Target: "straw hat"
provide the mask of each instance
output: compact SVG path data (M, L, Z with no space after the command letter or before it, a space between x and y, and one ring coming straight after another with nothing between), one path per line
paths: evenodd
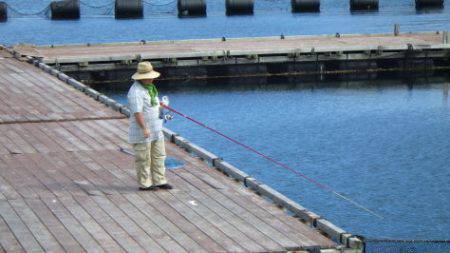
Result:
M138 64L136 73L132 75L132 79L136 80L149 79L154 79L159 77L160 75L160 73L154 70L152 65L151 63L147 61L143 61Z

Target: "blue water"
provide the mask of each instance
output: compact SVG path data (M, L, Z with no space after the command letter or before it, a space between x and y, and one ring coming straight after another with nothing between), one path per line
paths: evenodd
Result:
M49 0L5 0L12 7L9 11L11 17L7 23L0 23L0 43L9 45L20 43L43 44L91 43L106 42L174 39L233 37L276 36L281 34L290 35L314 34L355 33L389 33L393 31L394 24L400 24L402 32L449 30L450 26L450 1L445 1L445 8L440 10L432 10L417 12L414 6L414 0L380 0L380 12L360 12L351 14L349 10L349 1L343 0L322 0L321 13L291 13L290 6L290 0L255 0L255 14L251 16L227 17L225 13L224 0L207 0L208 17L204 18L185 18L180 20L177 16L176 1L168 0L147 0L145 6L145 18L138 20L114 20L113 0L82 0L81 8L82 16L80 20L72 21L53 21L45 17L44 13L34 16L28 16L23 13L35 13L43 10L48 6ZM101 8L93 8L89 6L106 6Z
M265 85L232 85L218 82L208 87L167 87L159 85L161 95L169 95L173 107L271 156L360 203L385 218L380 219L324 191L292 173L280 168L178 116L165 126L198 144L207 148L248 173L348 231L370 237L413 239L449 239L450 225L450 108L448 100L449 78L432 81L413 79L405 83L400 80L379 80L367 82L333 82L308 84L275 82ZM101 91L126 104L126 89Z

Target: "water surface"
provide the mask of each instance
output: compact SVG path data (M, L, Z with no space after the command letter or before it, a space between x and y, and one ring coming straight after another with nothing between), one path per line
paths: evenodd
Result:
M450 229L450 124L450 110L448 102L449 78L444 76L436 79L381 79L361 82L339 81L313 82L309 83L299 82L272 81L266 84L257 84L257 80L246 80L247 86L240 81L211 81L208 86L191 84L177 87L159 84L161 95L169 95L173 107L229 135L286 164L358 202L384 217L379 219L324 191L294 174L276 166L179 116L165 126L217 154L252 176L276 189L311 210L325 217L339 226L353 233L378 238L382 237L410 239L447 239ZM100 90L126 104L125 96L127 85L121 89Z

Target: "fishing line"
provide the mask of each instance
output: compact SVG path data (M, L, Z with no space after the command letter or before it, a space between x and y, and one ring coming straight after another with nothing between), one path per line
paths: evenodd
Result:
M290 171L298 176L303 178L308 181L320 188L331 193L340 198L365 211L366 212L375 216L381 219L384 217L376 213L368 208L344 195L339 193L331 188L331 187L321 183L292 168L284 163L280 162L273 158L260 152L257 150L228 136L215 129L210 127L199 121L193 118L178 111L163 103L161 103L161 106L174 113L179 115L184 118L185 118L206 129L215 133L236 144L250 151L271 162L281 167Z

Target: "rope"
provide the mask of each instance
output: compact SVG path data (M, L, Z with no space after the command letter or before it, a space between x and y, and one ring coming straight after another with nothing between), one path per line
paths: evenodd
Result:
M46 16L50 10L50 5L47 6L43 9L39 11L32 13L30 13L22 12L12 7L13 6L8 5L8 9L12 11L14 13L19 15L17 16L40 16L44 15Z
M206 129L217 134L234 143L244 148L277 165L281 167L290 171L300 177L312 183L318 187L335 195L340 198L369 213L383 220L383 217L368 208L345 196L337 192L330 187L317 181L294 169L289 166L270 157L245 144L242 143L222 133L217 130L210 127L197 120L182 113L162 103L161 102L161 106L185 118Z
M145 4L153 6L167 6L172 4L178 1L176 0L165 3L157 4L151 2L147 0L146 2L145 0L143 1L144 3Z
M450 240L435 240L417 239L387 239L389 238L385 239L381 238L379 239L367 238L369 239L364 239L364 242L381 243L385 242L400 243L444 243L446 244L450 243Z
M81 4L87 7L95 9L101 9L109 7L112 5L114 5L114 3L112 2L107 3L107 4L95 6L96 5L92 5L83 1L80 1L80 5Z

